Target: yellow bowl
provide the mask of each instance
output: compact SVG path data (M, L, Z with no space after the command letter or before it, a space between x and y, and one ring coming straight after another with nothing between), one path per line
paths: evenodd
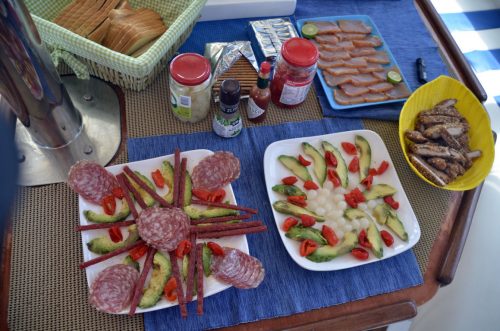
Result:
M492 167L494 159L494 144L491 126L488 114L479 101L469 89L457 80L446 76L441 76L419 88L407 99L402 109L399 120L399 137L401 146L406 160L412 169L418 176L431 185L448 190L455 191L464 191L477 187L486 177L489 173ZM445 186L439 186L433 183L422 175L413 165L410 161L408 155L408 145L405 140L404 134L406 130L414 130L417 116L419 112L432 108L436 104L445 99L453 98L458 100L456 107L459 112L466 118L470 126L469 137L471 150L482 150L482 156L473 161L473 165L464 175L457 178L452 182Z

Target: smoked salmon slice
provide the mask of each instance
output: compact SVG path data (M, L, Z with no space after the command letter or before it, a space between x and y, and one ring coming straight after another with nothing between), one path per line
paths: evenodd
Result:
M358 40L354 40L352 41L355 46L358 47L378 47L382 45L382 42L380 38L376 36L368 36L367 38Z
M354 33L348 33L340 32L335 35L341 40L349 40L351 41L356 40L360 40L365 38L366 36L366 34Z
M360 67L358 70L361 72L359 73L367 73L382 72L384 71L384 67L382 65L375 63L367 63L368 64L364 67ZM365 58L361 58L365 61L366 63L366 60ZM353 58L353 60L356 59L358 58Z
M347 67L358 68L359 71L360 69L368 66L368 64L366 60L364 58L360 57L358 58L353 58L344 61L344 65ZM360 73L362 73L361 70Z
M339 67L344 66L344 61L342 60L326 61L322 59L319 59L318 62L318 68L323 69L331 68L335 67Z
M340 87L344 93L348 96L353 97L359 96L369 92L369 88L367 87L361 87L355 86L351 84L347 83L347 84L340 85Z
M370 74L357 74L359 75L355 75L351 76L352 84L356 86L367 86L372 85L379 82L381 80Z
M390 63L389 57L388 56L386 52L382 51L377 51L376 53L369 55L365 56L365 58L368 62L373 63L387 64Z
M394 86L394 85L390 83L386 82L382 82L372 85L368 86L369 91L375 93L380 93L388 91L395 87Z
M332 34L336 33L341 32L340 28L338 26L335 22L321 21L311 21L309 22L305 22L315 25L318 29L318 35L328 34Z
M327 68L326 71L334 76L338 76L355 74L359 74L359 72L356 68L342 67L334 67L330 68Z
M368 26L364 23L362 21L354 20L338 20L338 25L340 29L342 32L351 33L369 34L372 30L372 28Z
M347 50L351 50L355 49L355 47L351 41L341 41L336 44L320 44L322 45L322 49L334 51Z
M364 98L361 96L351 97L345 94L342 90L338 89L334 89L334 97L337 103L343 105L347 105L356 104L364 102Z
M318 35L316 36L315 37L315 41L316 41L321 44L336 44L339 42L339 38L334 35Z
M409 90L407 88L405 84L401 83L399 83L392 89L386 92L385 93L388 98L393 99L402 99L406 98L411 94Z
M346 51L332 51L322 50L320 53L319 57L324 60L326 61L330 61L339 60L349 59L350 57L349 53Z
M352 76L348 75L342 76L334 76L326 71L323 71L323 76L327 84L331 87L335 87L339 85L347 83L351 83L352 79Z
M352 57L358 57L372 55L377 53L376 49L372 47L363 47L359 48L356 48L352 50L349 52Z
M367 93L369 94L365 94L362 96L365 102L379 102L384 101L388 99L388 96L382 93Z

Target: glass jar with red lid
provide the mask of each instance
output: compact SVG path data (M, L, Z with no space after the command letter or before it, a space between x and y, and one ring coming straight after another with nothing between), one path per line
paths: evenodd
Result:
M317 48L311 41L303 38L290 38L282 45L281 52L277 60L273 78L271 84L271 98L274 104L280 107L287 108L292 108L304 102L316 73L317 66L317 62L319 55Z
M195 53L185 53L179 55L172 60L170 64L170 94L172 110L175 116L182 121L191 122L197 122L204 119L209 112L211 99L211 69L210 62L204 57Z

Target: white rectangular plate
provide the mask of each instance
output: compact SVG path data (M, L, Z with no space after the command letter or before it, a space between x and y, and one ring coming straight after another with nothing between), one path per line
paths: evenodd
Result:
M328 271L344 269L382 260L399 254L413 247L418 241L420 237L420 230L418 222L401 184L387 149L380 136L373 131L365 130L359 130L316 136L291 139L274 142L266 148L264 158L264 165L266 186L271 205L278 200L285 200L284 196L273 191L271 187L281 183L282 178L293 175L290 170L284 167L278 159L281 154L297 157L300 153L305 156L301 146L301 142L308 142L322 153L321 142L326 141L339 149L348 165L352 158L345 153L341 146L341 142L349 142L354 144L355 135L361 135L370 143L372 154L371 168L377 168L384 159L390 163L389 167L383 175L375 177L373 184L386 183L396 188L397 192L394 196L395 200L399 202L400 206L397 212L409 236L408 242L402 241L389 230L394 237L394 244L390 247L384 246L384 256L380 259L376 258L371 252L369 258L363 261L355 259L351 254L344 255L327 262L317 263L299 255L299 242L287 238L282 228L282 224L289 215L278 213L273 209L274 218L282 241L290 256L297 264L306 269L316 271ZM363 192L364 187L359 184L359 175L349 173L349 181L348 192L358 186ZM314 176L313 164L307 167L315 182L319 182ZM316 222L315 228L321 229L322 224L329 224L328 220L323 223ZM302 189L303 183L300 179L295 185ZM379 229L388 229L374 221Z
M157 169L161 169L161 165L164 160L169 160L173 166L174 162L174 154L125 164L110 166L106 168L110 173L116 175L121 173L124 166L128 165L132 170L140 172L151 180L151 173ZM87 281L89 288L99 272L109 266L121 263L126 254L124 253L86 268ZM95 237L108 235L107 229L85 231L81 232L84 262L100 256L89 251L86 244L88 242ZM216 239L211 239L206 241L215 241L221 245L236 248L248 254L249 252L246 236L242 235ZM181 157L187 157L187 169L191 174L193 169L203 158L213 154L213 151L199 149L190 151L182 152ZM219 282L212 276L204 279L204 298L213 295L232 286ZM102 214L102 208L79 197L79 217L81 225L95 224L88 222L83 214L83 210L93 210ZM153 311L178 305L178 303L167 301L163 296L155 306L145 309L137 308L136 313L141 313ZM224 188L226 192L226 200L233 204L237 203L231 185L229 184ZM156 190L162 196L168 192L168 188ZM128 234L126 228L122 228L122 233L125 239ZM141 272L145 257L143 257L138 261L141 265ZM128 314L128 308L119 313L120 314ZM149 275L145 283L149 284ZM122 204L117 204L118 211ZM126 219L133 219L132 214ZM142 209L136 204L139 212ZM202 206L195 206L198 208L205 208Z

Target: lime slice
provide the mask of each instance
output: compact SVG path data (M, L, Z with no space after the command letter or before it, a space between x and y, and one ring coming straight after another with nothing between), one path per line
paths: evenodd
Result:
M313 39L316 35L318 33L318 29L314 24L308 23L304 25L303 26L301 30L303 37L309 39Z
M402 82L402 78L400 74L398 72L394 71L390 70L392 71L388 71L387 76L387 81L393 84L397 84L401 82Z

